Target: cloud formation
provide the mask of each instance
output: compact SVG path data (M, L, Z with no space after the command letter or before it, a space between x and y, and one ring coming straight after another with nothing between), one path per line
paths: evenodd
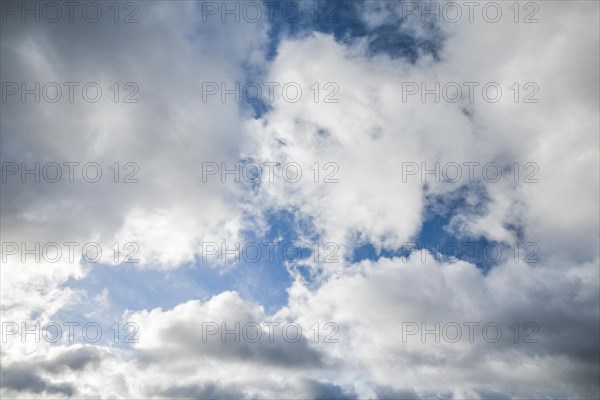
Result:
M539 23L515 23L508 9L500 21L423 22L418 14L405 18L407 2L364 1L340 10L340 23L220 22L220 18L206 18L206 2L153 2L139 2L138 24L118 24L105 17L98 23L22 23L17 17L1 24L2 82L35 83L94 82L103 89L101 101L33 101L34 95L2 103L0 156L3 164L1 211L2 396L13 398L542 398L596 398L599 392L599 195L599 10L596 2L537 2ZM176 272L213 268L218 275L237 267L211 259L209 265L199 265L203 242L231 243L265 239L284 229L301 240L339 243L339 262L305 261L263 266L287 272L291 281L251 282L266 293L272 284L287 288L287 304L275 309L233 289L247 285L249 272L229 289L212 294L197 293L176 305L131 307L111 296L124 288L93 281L102 291L93 294L85 285L98 267L124 268L125 245L133 242L141 279L160 301L161 285L142 273L156 269L166 279ZM460 242L536 244L539 263L507 256L487 269L466 260L440 260L426 250L401 258L401 245L427 236L427 223L440 218L435 229ZM292 102L276 89L273 100L254 105L216 96L204 102L205 82L233 84L252 80L301 87L300 101ZM277 171L273 182L222 182L218 173L205 181L204 163L231 166L251 162L298 163L304 176L292 183ZM36 334L23 335L23 324L81 321L81 325L93 317L103 326L103 341L33 340ZM36 164L78 162L74 182L22 181L20 171L5 177L6 165L31 168ZM448 101L445 92L422 94L423 88L436 88L436 84L476 83L473 100L466 89L456 101ZM58 262L20 253L36 244L60 243L63 253ZM438 163L464 166L459 182L439 181L429 172ZM110 340L114 323L136 323L136 342ZM238 325L263 332L256 342L222 332ZM102 168L102 179L91 184L80 169L92 161ZM103 250L96 263L87 261L79 250L91 241ZM498 101L489 101L481 88L490 82L503 91ZM482 165L500 165L502 175L497 181L485 175ZM364 245L374 247L375 255L356 261L354 254ZM68 261L65 242L79 242L74 259ZM284 326L299 326L303 334L290 341ZM277 213L289 213L292 224L273 222ZM478 163L474 180L468 179L468 164ZM121 102L130 93L139 103ZM8 324L19 330L7 334Z

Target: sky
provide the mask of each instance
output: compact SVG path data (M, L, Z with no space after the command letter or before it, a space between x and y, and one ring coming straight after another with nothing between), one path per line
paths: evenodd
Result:
M597 1L407 1L367 0L321 1L108 1L52 2L0 1L0 159L1 309L0 392L1 398L388 399L594 399L600 397L600 82L600 7Z

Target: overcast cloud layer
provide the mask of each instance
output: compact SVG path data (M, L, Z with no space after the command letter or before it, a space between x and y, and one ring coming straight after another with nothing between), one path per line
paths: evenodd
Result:
M445 9L447 2L356 1L279 3L269 19L267 4L256 2L264 14L252 23L246 2L160 1L118 3L118 18L109 2L95 2L104 14L95 24L84 19L78 7L71 22L65 13L56 23L45 21L42 2L3 2L0 29L1 118L0 122L2 266L0 288L2 335L0 395L4 398L296 398L300 399L359 398L403 399L428 398L598 398L600 394L600 234L599 3L592 1L519 2L517 18L510 2L495 3L503 12L497 23L481 17L489 2L479 2L470 22L467 5L457 2L464 15L457 21L422 19L422 7ZM277 242L276 256L237 262L216 247ZM435 246L449 243L504 250L501 256L449 257ZM234 95L207 94L208 89L232 88L254 81L264 90L260 101L235 100ZM22 94L21 82L31 87L57 81L64 93L57 103ZM62 164L63 178L55 183L20 173L37 162ZM436 85L457 82L464 90L454 101L407 91ZM226 175L223 183L220 170L253 162L263 167L260 181ZM281 247L292 241L306 249L316 242L319 250L297 261L280 255ZM450 174L449 164L462 166L462 177L453 182L420 173L435 166ZM56 340L22 330L37 325L61 325L64 334ZM270 181L268 163L300 167L303 176L295 183L276 166ZM38 244L59 243L62 256L24 254ZM84 101L80 89L91 81L103 88L99 102ZM80 171L86 162L101 165L102 178L91 184ZM502 96L492 103L482 96L482 87L491 81L502 88ZM103 328L98 342L82 336L81 327L88 322ZM81 255L82 245L93 241L103 252L92 262ZM280 88L292 82L303 91L298 101L292 102ZM499 166L502 173L496 180L481 174L486 162ZM20 14L23 7L40 8L40 22ZM290 7L304 12L296 23L281 14ZM228 7L242 11L239 22L221 12ZM73 182L69 182L65 162L76 162ZM78 82L71 103L64 82ZM66 242L78 242L73 259L68 258ZM270 100L264 83L278 83ZM240 341L232 331L237 324L244 330ZM72 341L66 324L77 322ZM122 23L131 10L137 22ZM471 100L465 82L476 84ZM470 180L468 163L478 163ZM132 91L137 102L122 101Z

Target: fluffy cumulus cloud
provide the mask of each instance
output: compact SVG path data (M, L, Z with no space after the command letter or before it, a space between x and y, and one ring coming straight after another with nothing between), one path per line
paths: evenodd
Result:
M416 254L410 259L381 259L377 262L366 261L353 267L352 272L332 278L315 292L310 292L300 283L291 288L289 309L283 311L307 320L332 320L338 322L344 339L337 348L326 349L362 367L357 387L365 397L374 397L382 387L399 392L413 390L421 397L450 395L460 398L485 397L502 393L507 396L538 398L550 392L557 397L593 397L597 393L598 357L589 351L597 346L598 326L598 290L597 261L585 265L565 266L559 270L546 266L531 267L525 264L502 264L485 276L472 264L461 262L451 264L435 262L431 255ZM541 376L553 376L552 382L539 383Z
M202 161L231 161L239 143L238 136L244 116L239 114L237 105L202 103L201 82L235 80L244 74L241 64L257 62L254 55L265 39L260 25L233 25L229 33L246 52L220 54L220 45L212 31L220 26L201 25L201 17L194 3L174 7L160 2L153 5L142 5L137 14L138 24L116 24L108 17L95 24L78 20L74 22L25 24L11 18L3 27L3 80L10 82L39 84L56 83L63 89L60 102L35 102L32 94L24 104L18 101L3 103L3 112L13 117L3 121L3 159L25 164L31 170L38 161L42 169L49 162L59 163L64 177L51 185L42 173L41 185L21 185L21 179L8 179L3 194L4 217L3 232L7 241L23 240L97 242L105 246L117 241L136 242L141 246L140 257L144 265L170 267L192 260L200 237L235 237L240 226L238 208L226 201L236 195L223 185L202 184ZM97 102L84 101L83 86L88 83L99 86L102 94ZM75 82L73 102L69 102L66 82ZM96 183L96 173L99 168L102 176ZM80 163L71 166L72 174L65 162ZM95 93L93 88L86 90L91 98ZM55 171L51 166L48 175L54 177ZM23 168L19 165L18 178Z
M332 36L320 34L289 40L280 45L278 56L269 70L269 79L278 82L297 82L305 89L314 83L336 82L340 89L334 96L340 103L315 103L311 95L294 104L280 97L270 112L254 123L259 158L277 154L286 161L338 163L340 183L318 186L307 180L304 185L270 185L261 193L283 207L289 207L310 216L323 236L339 241L350 240L358 234L370 242L394 248L416 234L421 226L426 195L443 195L472 180L483 182L487 211L477 216L456 214L452 226L457 234L471 235L509 242L517 238L507 226L520 226L526 237L538 242L546 253L583 259L597 256L598 232L597 228L598 178L598 93L589 89L598 86L595 25L598 18L595 6L582 4L559 19L566 6L561 2L543 6L543 23L518 25L506 18L495 24L485 23L440 24L447 37L436 59L426 55L414 63L404 58L370 57L367 40L358 40L351 45L336 42ZM481 91L490 82L502 88L502 96L493 104ZM515 103L515 81L520 87L532 82L526 94L540 88L534 103L523 103L525 95L522 88ZM455 178L457 169L447 165L452 162L460 164L463 177L455 183L444 182L444 177ZM497 183L495 166L482 167L493 162L507 169ZM424 169L433 170L439 161L439 184L433 174L423 175ZM442 87L454 83L461 87L463 97L454 102L455 86ZM423 88L432 90L440 83L438 94L424 94ZM466 162L480 162L473 167L473 180ZM469 98L468 82L474 83L472 102ZM367 2L367 10L379 2ZM319 62L305 56L313 53Z
M516 11L504 2L499 22L489 22L494 13L485 1L472 11L460 1L461 19L423 17L423 10L446 10L445 3L372 1L324 4L301 2L303 21L290 23L290 2L281 2L270 15L266 3L259 21L250 22L244 3L152 1L119 5L123 14L136 9L137 24L114 23L110 4L101 2L104 15L98 23L64 18L58 23L25 21L4 6L0 40L3 90L0 155L2 159L1 395L7 398L506 398L598 398L600 373L599 190L599 10L597 2L529 2ZM337 244L337 263L311 257L300 262L266 260L237 266L201 257L205 242L284 241L288 238ZM488 266L462 256L450 259L430 248L406 253L405 243L442 237L461 243L492 244L506 253ZM274 84L273 98L255 102L205 92L249 81ZM9 94L12 82L31 88L54 81L63 89L60 102ZM222 169L253 162L262 167L261 180L221 178ZM260 296L276 287L287 293L284 304L264 304ZM90 81L103 89L98 102L83 100L81 88ZM274 278L251 280L258 293L243 290L258 269ZM222 6L242 11L240 22L223 14ZM32 169L40 162L40 183L30 171L22 182L22 168ZM51 178L58 162L64 177L54 184ZM65 82L77 82L72 103ZM108 275L128 278L122 284ZM96 169L103 175L93 184Z

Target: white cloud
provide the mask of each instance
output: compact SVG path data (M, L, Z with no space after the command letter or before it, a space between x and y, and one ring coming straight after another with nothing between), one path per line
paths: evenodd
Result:
M314 293L298 282L291 288L289 307L280 313L304 321L336 321L340 326L340 345L323 346L323 350L344 359L344 365L359 365L370 386L360 393L361 397L375 396L371 391L378 386L399 390L413 389L421 396L450 393L457 397L486 397L484 393L501 393L506 396L537 397L550 393L554 396L589 398L598 394L595 377L598 373L597 356L588 352L595 347L598 328L598 291L597 260L584 265L537 266L509 263L496 267L486 276L473 265L463 262L451 264L435 262L432 255L427 255L425 264L421 260L422 254L416 253L408 260L383 258L376 262L365 261L330 279ZM489 323L500 324L502 331L497 343L490 343L496 336L495 327L491 326L483 333L483 327ZM448 323L459 324L462 336L459 341L453 342L458 332ZM511 328L515 323L519 323L518 344ZM425 329L436 332L435 323L440 324L436 334L421 336ZM523 328L532 321L540 329L529 337L535 327ZM347 379L348 371L340 370L341 380ZM525 338L539 342L525 344ZM479 323L470 329L468 323ZM416 327L417 333L409 334Z
M202 183L202 163L206 161L232 162L236 159L239 133L244 119L237 104L202 103L202 81L233 81L241 79L245 72L239 65L261 48L266 38L265 26L260 24L202 25L194 2L171 8L160 2L140 5L139 24L114 24L110 19L94 24L73 23L25 25L14 21L2 26L3 81L26 82L31 88L34 82L80 82L73 104L68 103L66 88L60 103L42 103L10 101L1 105L10 118L2 121L3 141L3 161L27 162L29 169L36 162L78 162L75 183L67 183L67 167L63 167L64 176L58 183L22 184L18 176L10 176L3 192L3 217L2 234L6 241L100 242L105 250L116 241L123 243L136 241L140 248L140 265L172 268L189 261L200 251L195 245L205 236L222 239L235 237L240 227L241 209L231 202L237 195L235 186L212 182ZM97 82L104 92L99 103L86 103L79 92L85 82ZM98 162L102 169L102 179L96 183L86 183L81 176L81 167L88 162ZM135 104L113 103L114 82L119 82L121 100L134 89L125 87L126 82L134 82L139 88ZM247 52L226 51L230 42L247 46ZM119 183L114 183L114 162L119 162ZM131 172L140 183L121 183ZM225 30L228 34L219 41L213 34ZM110 262L110 251L105 251L103 262Z
M491 161L508 168L518 161L518 184L514 183L514 173L506 170L498 183L484 183L489 204L483 216L455 215L457 234L483 235L489 239L513 243L517 238L508 225L524 229L525 240L538 243L543 255L587 261L597 256L598 184L598 93L589 89L598 86L598 35L594 28L598 25L597 4L588 3L571 6L556 2L541 5L540 24L515 24L510 17L498 23L445 23L440 26L447 36L437 62L427 56L412 64L404 59L390 59L386 56L366 57L366 41L359 41L352 45L336 43L332 37L322 34L284 41L269 72L269 81L298 82L304 89L316 82L334 82L339 85L338 104L314 104L311 91L295 104L279 98L272 110L251 126L257 144L248 152L256 157L298 161L308 165L330 161L339 164L339 184L317 185L311 182L300 184L263 185L257 204L296 209L299 215L312 217L316 227L327 239L347 243L358 233L377 246L397 247L420 230L425 194L443 195L459 187L454 183L435 183L430 175L425 189L416 175L403 184L401 175L403 162L425 163L431 169L435 162L480 162L476 175L481 176L481 167ZM402 102L402 82L426 83L430 89L435 82L480 82L480 89L487 82L496 82L504 89L502 99L496 103L486 102L479 91L472 104L466 98L457 103L434 103L431 95L422 103L418 94ZM523 89L526 82L535 82L539 87L538 104L521 102L533 88ZM520 102L515 104L510 86L516 81L520 84ZM540 183L522 183L528 177L537 179ZM469 170L463 167L463 183Z
M264 81L298 82L304 91L298 104L277 99L270 110L254 121L234 103L201 102L202 81L240 81L251 67L263 67L268 26L261 24L203 25L194 3L140 3L143 12L136 26L26 25L2 25L2 73L4 81L99 81L105 89L115 81L138 83L140 103L3 104L2 161L97 161L110 178L109 165L131 161L139 164L138 184L95 183L3 184L1 233L4 242L97 241L103 246L103 262L112 264L111 243L138 242L140 267L170 269L194 262L202 241L238 240L245 224L243 214L264 215L273 210L289 210L312 223L321 242L336 241L351 251L357 243L369 242L378 248L397 248L421 230L427 196L454 198L459 185L446 183L423 185L418 178L402 181L402 162L496 162L506 165L531 161L539 165L538 184L513 183L509 174L500 183L481 183L486 192L468 192L470 205L487 200L482 216L459 208L446 229L459 238L477 236L510 244L518 238L511 226L522 228L525 240L539 243L542 264L507 263L493 267L487 275L469 263L422 263L397 259L332 264L309 285L296 274L287 306L274 315L231 291L208 299L187 301L170 309L130 310L124 316L140 324L140 342L130 347L21 342L16 335L2 348L3 396L144 397L386 397L446 395L457 397L589 397L598 395L598 167L598 3L543 2L539 24L489 23L441 25L445 40L438 59L425 55L415 62L368 53L369 37L350 44L321 33L283 40ZM49 322L57 313L84 302L87 294L67 287L69 279L84 279L90 267L79 263L20 262L14 258L2 265L2 320ZM538 104L515 104L507 92L499 103L402 102L402 82L498 82L505 88L516 82L536 81L540 88ZM254 193L214 180L202 185L202 161L234 163L240 156L262 161L299 162L305 177L300 183L263 182ZM230 344L202 341L202 322L263 322L271 320L301 323L307 336L295 344L284 341ZM402 342L402 322L498 322L504 330L500 343L461 340L457 343ZM309 326L318 321L338 323L340 343L311 343ZM534 321L539 327L539 343L512 343L511 324ZM328 161L337 164L339 183L313 183L310 168L317 161L322 169ZM372 28L388 22L391 14L376 9L384 3L367 2L365 19ZM336 82L338 103L314 103L310 86L319 81L322 100L328 92L323 85ZM407 29L422 38L433 33L413 20ZM94 300L103 308L110 287Z

